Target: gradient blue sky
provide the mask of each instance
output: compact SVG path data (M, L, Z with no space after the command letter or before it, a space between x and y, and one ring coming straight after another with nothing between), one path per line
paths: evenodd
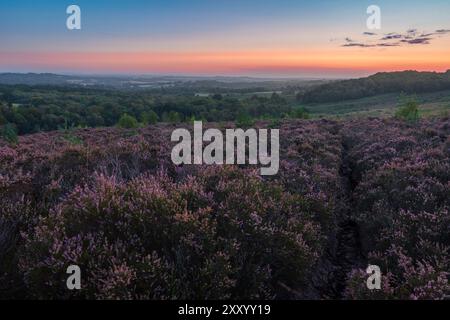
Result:
M373 72L374 67L388 70L412 67L419 62L418 69L442 70L449 61L444 58L449 52L449 38L441 37L426 45L395 48L342 48L346 37L356 42L368 40L361 37L366 30L366 8L372 3L382 8L382 29L378 34L403 33L412 28L425 32L433 32L439 29L450 29L450 0L423 1L331 0L302 1L296 0L181 0L149 1L135 0L121 1L117 0L39 1L1 0L0 5L0 71L38 71L84 73L92 71L99 73L161 73L263 75L358 75ZM78 4L82 11L82 31L68 31L65 26L67 15L65 11L69 4ZM403 64L393 58L411 54L410 64ZM359 63L351 64L357 55Z

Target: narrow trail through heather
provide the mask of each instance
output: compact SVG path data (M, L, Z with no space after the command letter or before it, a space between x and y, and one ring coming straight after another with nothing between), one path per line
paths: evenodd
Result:
M365 267L366 259L363 254L360 232L360 228L357 222L353 219L355 207L354 195L354 191L358 183L354 177L354 164L349 155L349 145L346 141L346 137L343 137L341 159L341 163L340 174L342 182L343 194L342 196L343 206L342 212L338 213L338 227L336 235L336 249L332 261L334 271L329 284L329 297L336 299L340 299L344 298L344 294L346 287L348 276L352 269Z
M360 228L357 222L353 219L355 210L354 191L358 183L354 178L354 164L350 158L349 151L349 144L345 142L347 137L343 137L341 157L340 178L341 176L341 192L338 199L338 206L335 211L336 217L336 231L330 237L324 257L317 266L316 271L312 278L311 285L314 294L306 298L323 299L345 299L344 295L349 274L352 269L361 268L365 268L367 259L363 254L360 233Z

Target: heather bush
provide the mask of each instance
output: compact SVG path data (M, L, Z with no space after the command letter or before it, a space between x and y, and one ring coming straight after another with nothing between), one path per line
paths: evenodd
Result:
M392 246L386 252L380 253L374 253L369 256L370 260L377 264L383 269L388 271L383 274L381 285L381 290L368 290L366 286L367 275L364 270L353 270L350 274L346 289L345 295L347 299L401 299L406 300L431 299L438 300L442 299L450 290L448 278L448 255L440 256L436 256L434 261L420 260L411 257L404 253L400 247ZM440 254L448 252L440 250Z
M61 137L61 131L25 136L18 146L1 146L1 172L9 179L3 194L11 205L26 193L24 206L11 206L9 216L22 212L27 213L13 233L18 240L8 259L9 268L15 271L16 286L25 287L28 297L69 297L63 280L68 263L79 263L83 268L93 268L90 286L79 295L85 298L172 298L186 297L222 298L291 297L308 296L307 290L315 265L323 258L327 238L333 231L335 220L334 211L338 201L335 196L335 188L339 186L340 144L335 123L319 122L281 123L282 147L282 172L278 177L263 179L251 172L254 168L243 166L228 171L213 167L208 170L194 166L174 167L170 160L170 138L171 126L161 125L139 129L138 135L128 136L120 129L82 129L71 133L85 143L76 145ZM137 228L141 220L128 220L126 212L134 212L141 198L141 212L149 212L142 195L135 197L134 192L150 182L165 190L165 197L161 203L167 210L168 219L147 221L144 230ZM89 197L77 198L79 190L90 191L91 198L105 196L104 205L114 208L115 218L105 221L101 208L93 208L94 215L87 215L84 227L78 211L81 205L93 202ZM99 243L100 247L91 253L88 244L83 243L83 259L74 261L61 258L62 251L53 254L50 240L63 241L60 250L90 238L89 243ZM175 237L172 232L179 227L172 216L178 216L187 210L195 216L205 211L215 213L206 219L209 227L204 230L196 224L191 230L187 224ZM177 192L186 181L195 181L195 189L202 197ZM100 287L96 277L103 279L116 272L118 279L115 285ZM100 181L109 181L114 187L114 198L100 192L105 184ZM184 243L196 238L205 249L193 249ZM155 285L137 284L138 279L155 279ZM116 257L108 246L124 247ZM105 266L99 261L108 256L116 260ZM127 226L119 230L113 229L122 223L121 219L127 220ZM180 263L187 256L192 267ZM159 230L169 230L165 237L160 236ZM51 234L61 227L65 234ZM194 207L186 210L186 203L192 202ZM97 224L105 227L94 233ZM292 135L292 130L299 126L303 127ZM166 173L155 178L162 169ZM102 177L93 182L93 176ZM53 260L52 268L46 265ZM76 231L67 235L68 229ZM84 228L92 226L88 233ZM161 264L154 267L150 263ZM130 232L136 233L128 238Z
M279 173L276 179L292 192L300 195L308 200L314 213L314 219L319 222L323 230L329 233L334 231L338 207L342 205L342 191L339 171L342 164L340 155L342 151L341 140L337 134L336 123L311 122L293 121L285 124L281 127L280 148L281 160Z
M346 298L442 299L450 289L449 283L450 257L449 253L450 243L450 214L450 158L446 142L449 135L448 119L421 122L413 127L399 122L385 122L379 121L363 124L365 128L352 133L353 141L352 157L355 167L355 177L359 181L354 191L355 207L353 218L361 225L364 248L370 264L377 264L384 272L382 291L375 293L364 288L363 279L364 270L353 270L349 277L346 293Z
M170 159L172 125L161 124L135 129L132 135L120 128L83 129L71 130L69 140L66 133L59 131L22 136L16 145L0 140L0 298L186 299L265 298L326 298L320 288L338 280L346 283L340 296L350 299L441 299L448 289L450 205L450 123L448 119L421 120L414 122L373 118L341 121L319 120L283 120L275 124L280 130L280 171L275 177L260 177L255 166L174 166ZM369 291L365 285L368 276L358 263L342 268L336 254L339 225L348 220L355 224L360 232L364 263L379 265L383 273L382 291ZM66 290L66 267L75 263L82 268L82 291ZM334 276L338 268L349 272L347 276ZM256 127L272 126L270 122L257 121ZM223 123L221 129L233 127L232 123ZM192 123L179 125L192 129ZM209 122L204 129L218 125Z
M66 298L71 294L65 287L65 268L70 264L77 264L83 269L84 289L73 294L80 297L116 299L143 298L151 299L273 298L280 292L280 283L294 288L305 281L318 254L321 238L318 226L310 221L310 213L299 198L284 191L281 187L264 184L255 173L247 173L231 168L221 169L207 169L198 177L189 176L183 181L175 182L163 173L152 176L144 175L123 184L114 178L98 175L91 186L78 187L46 217L41 218L33 234L25 235L24 249L21 253L19 265L31 296L43 298L55 297Z

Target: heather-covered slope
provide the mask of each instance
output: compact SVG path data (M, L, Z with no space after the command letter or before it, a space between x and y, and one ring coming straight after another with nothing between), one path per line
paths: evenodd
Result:
M378 265L385 271L384 285L382 292L369 292L361 287L362 281L366 276L362 270L353 270L350 282L345 295L349 298L367 298L438 299L449 293L450 246L450 121L428 121L413 125L400 123L393 123L375 120L368 123L351 123L346 126L344 133L351 148L350 157L354 167L352 179L358 182L354 189L352 197L354 208L352 216L361 228L364 250L370 263Z
M158 125L136 130L98 129L43 133L20 137L17 145L0 144L0 298L43 298L155 299L294 298L441 298L448 288L449 204L449 119L429 120L409 125L393 120L372 119L356 121L286 121L281 124L280 172L274 177L261 177L254 166L174 166L170 159L172 126ZM382 290L375 295L365 290L365 278L357 277L367 263L378 264L386 275ZM65 288L66 269L69 264L79 264L83 273L83 290L70 291Z

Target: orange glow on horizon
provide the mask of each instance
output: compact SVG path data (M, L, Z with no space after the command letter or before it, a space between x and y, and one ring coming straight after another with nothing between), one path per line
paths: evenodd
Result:
M115 72L160 73L237 74L242 74L255 72L280 73L292 73L306 71L315 72L336 70L345 71L394 71L399 70L438 71L442 72L450 68L450 48L439 51L420 48L414 50L403 48L395 48L396 50L381 49L370 52L366 49L350 50L346 48L334 48L329 50L277 51L197 52L70 52L0 53L0 62L4 65L34 68L97 72Z

